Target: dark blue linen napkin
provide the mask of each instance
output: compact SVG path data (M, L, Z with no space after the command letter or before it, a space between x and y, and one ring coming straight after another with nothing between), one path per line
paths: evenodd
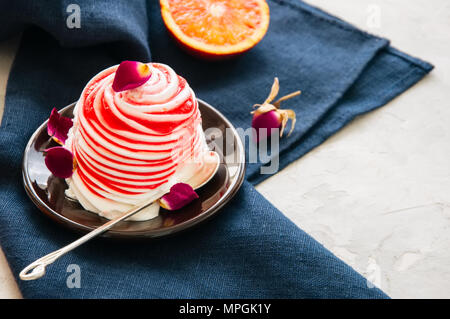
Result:
M198 96L221 110L238 127L249 128L251 117L249 113L252 104L265 100L275 75L280 78L281 95L301 88L303 95L285 104L297 111L298 123L292 136L281 140L279 159L281 168L319 144L358 115L380 107L418 81L432 69L431 65L391 48L387 40L371 36L331 16L300 1L269 0L271 23L268 33L261 43L247 54L234 60L218 63L208 63L185 55L169 38L160 17L158 1L78 1L81 11L81 29L66 29L67 7L72 1L41 1L38 6L32 1L14 1L11 7L0 9L0 17L5 27L0 30L0 40L25 29L8 83L4 114L0 132L0 242L15 276L29 263L77 238L42 215L27 198L21 182L21 163L23 150L31 134L48 116L52 107L62 107L76 100L86 82L101 69L126 59L167 63L187 79ZM252 185L269 176L259 174L260 164L248 164L247 180L236 197L218 216L200 227L179 236L154 242L125 242L102 240L92 241L59 260L49 268L45 277L34 282L18 282L24 297L37 298L278 298L387 298L378 288L369 288L365 279L297 227L260 195ZM75 263L81 268L81 288L67 288L67 267Z

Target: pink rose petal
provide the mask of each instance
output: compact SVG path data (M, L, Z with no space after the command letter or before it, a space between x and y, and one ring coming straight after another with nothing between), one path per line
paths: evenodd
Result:
M123 61L116 70L115 77L113 82L112 87L115 92L119 92L136 88L146 83L151 76L151 71L148 65L140 62L134 61Z
M56 109L57 108L53 108L49 119L47 125L47 130L48 134L54 138L58 142L63 145L68 137L68 132L73 125L72 119L60 115Z
M45 150L45 163L47 167L54 176L62 178L67 178L72 176L74 169L74 157L72 153L67 149L58 145L57 147L53 147Z
M257 142L270 136L273 132L277 131L274 129L280 128L282 124L280 115L278 114L276 110L273 110L265 113L261 113L255 112L252 121L252 126L256 131L256 135L254 137Z
M187 184L183 183L177 183L171 187L170 192L164 195L160 200L160 204L164 209L171 210L177 210L187 205L197 198L199 198L197 194L191 186Z

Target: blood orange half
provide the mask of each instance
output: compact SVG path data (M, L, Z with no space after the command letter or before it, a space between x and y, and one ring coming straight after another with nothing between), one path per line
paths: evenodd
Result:
M179 44L190 52L203 57L214 59L227 58L247 51L253 47L263 38L267 31L270 19L269 8L265 0L160 0L161 12L166 27Z

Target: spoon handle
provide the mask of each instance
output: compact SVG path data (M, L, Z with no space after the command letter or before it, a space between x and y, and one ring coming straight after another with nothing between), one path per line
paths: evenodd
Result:
M45 275L45 270L47 265L51 264L60 257L95 237L105 232L118 223L137 213L152 204L155 199L152 200L143 205L136 207L132 209L122 216L111 220L99 227L93 230L77 240L68 245L45 256L37 260L26 267L20 272L19 277L23 280L34 280L40 278ZM209 159L204 161L209 164L204 169L203 173L207 175L207 176L199 179L198 176L194 177L189 183L194 189L198 189L207 183L216 173L220 164L220 156L215 152L208 152Z
M26 267L21 271L19 275L22 280L34 280L42 277L45 273L46 266L53 263L55 261L60 257L81 245L93 238L105 232L118 223L137 213L143 209L147 207L153 203L153 201L150 202L132 209L125 214L109 221L97 228L88 233L77 240L35 261Z

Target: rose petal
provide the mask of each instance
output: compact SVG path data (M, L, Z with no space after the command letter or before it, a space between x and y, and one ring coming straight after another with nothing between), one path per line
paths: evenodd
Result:
M59 144L64 144L68 136L68 132L73 125L72 119L67 117L61 116L54 107L49 118L47 125L47 129L48 135L52 136Z
M171 187L170 192L164 195L160 200L160 204L162 208L169 210L177 210L187 205L197 198L199 198L197 194L191 186L187 184L183 183L177 183Z
M58 145L57 147L53 147L45 150L45 163L47 167L54 176L62 178L67 178L72 176L74 169L74 157L72 153L67 149Z
M253 138L258 142L263 139L269 137L273 133L279 128L280 128L282 123L281 118L276 109L268 112L264 113L255 112L252 121L252 126L256 131L256 136Z
M116 70L115 77L113 82L112 87L115 92L120 92L125 90L129 90L140 86L147 82L151 76L151 72L150 67L146 64L140 62L134 61L123 61Z

